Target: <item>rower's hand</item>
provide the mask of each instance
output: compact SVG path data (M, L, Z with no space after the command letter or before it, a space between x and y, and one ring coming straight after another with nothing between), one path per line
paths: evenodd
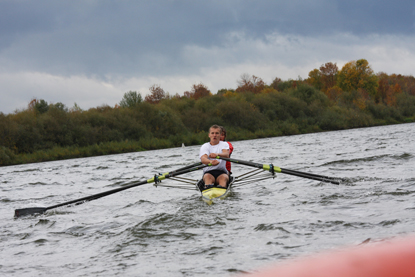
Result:
M211 163L214 167L215 166L219 164L220 162L217 160L212 160Z
M211 158L215 158L219 155L216 153L210 153L209 156Z

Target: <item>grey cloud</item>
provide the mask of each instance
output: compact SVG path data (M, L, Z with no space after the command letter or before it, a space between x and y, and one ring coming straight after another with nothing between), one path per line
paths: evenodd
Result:
M189 1L160 0L158 1L4 1L0 3L0 66L5 70L16 70L37 71L66 76L75 75L97 76L104 78L109 75L117 75L127 77L139 75L158 75L169 74L179 71L184 74L199 70L192 61L183 59L187 46L213 47L217 46L222 47L229 42L228 36L233 32L240 32L251 38L266 40L267 35L273 33L315 36L347 32L362 36L372 33L414 34L414 1L379 2L372 0L331 1L327 0L305 1L243 1L239 0L217 1Z

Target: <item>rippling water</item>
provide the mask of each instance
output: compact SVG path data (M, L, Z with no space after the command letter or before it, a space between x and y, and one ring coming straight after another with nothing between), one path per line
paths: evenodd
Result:
M156 173L169 171L197 161L199 146L14 166L0 168L1 197L0 250L0 276L106 276L118 274L124 276L196 276L231 276L246 272L253 272L280 260L346 245L357 245L368 239L377 240L413 233L415 228L415 123L389 126L234 142L235 151L232 157L311 173L347 178L347 182L337 185L281 174L276 178L236 188L228 198L211 206L205 205L196 190L183 190L145 185L127 190L77 206L57 208L42 215L13 219L14 209L37 206L49 206L108 190L130 183L150 178ZM233 165L235 175L246 170L243 166ZM192 175L199 179L200 171Z

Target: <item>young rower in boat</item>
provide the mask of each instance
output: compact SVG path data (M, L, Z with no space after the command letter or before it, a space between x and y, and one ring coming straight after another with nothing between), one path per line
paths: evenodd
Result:
M220 140L228 143L229 145L229 157L230 157L234 149L232 144L228 141L226 141L226 138L227 134L226 130L222 125L222 132ZM232 175L231 168L231 162L227 161L226 162L226 168L230 175L231 173Z
M229 179L229 173L226 167L226 161L222 160L214 159L218 156L222 157L229 158L229 144L225 142L220 140L222 133L222 128L217 125L212 125L209 130L209 134L210 142L204 143L200 149L199 156L203 164L212 164L212 166L206 167L202 170L204 171L203 180L205 184L205 189L210 188L214 186L225 188L227 187L227 183Z

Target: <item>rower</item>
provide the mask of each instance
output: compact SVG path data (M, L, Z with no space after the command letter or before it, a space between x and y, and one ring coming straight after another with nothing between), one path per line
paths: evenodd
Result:
M228 141L226 141L226 138L227 134L226 130L222 125L221 130L222 128L222 132L220 140L223 141L227 142L229 145L229 157L230 157L234 149L232 144ZM226 162L226 168L231 176L232 173L231 170L231 162L227 161Z
M229 178L229 173L226 167L226 163L224 160L220 160L216 159L217 156L229 158L229 144L220 140L222 133L222 129L219 125L214 125L209 128L209 134L210 142L204 143L200 149L199 157L200 157L202 163L207 165L212 163L212 166L206 167L203 169L204 173L203 178L204 183L206 184L204 189L210 188L216 186L220 188L226 188Z

